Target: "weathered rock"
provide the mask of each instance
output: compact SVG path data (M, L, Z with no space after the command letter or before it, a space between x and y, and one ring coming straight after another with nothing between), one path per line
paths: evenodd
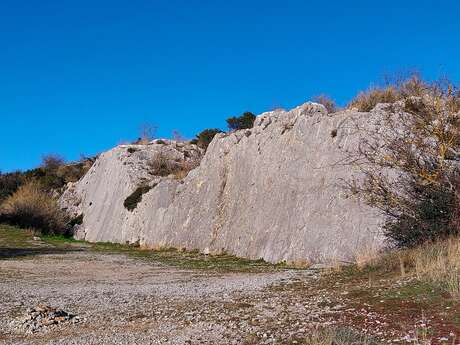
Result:
M11 324L13 331L18 331L28 333L34 333L45 327L56 325L68 322L77 323L85 320L77 316L66 312L64 310L51 307L43 304L40 304L35 307L27 310L24 316L12 321Z
M343 190L341 182L355 174L351 166L342 164L346 151L356 149L359 138L354 131L355 122L368 121L369 114L349 111L329 114L322 105L307 103L290 111L277 110L257 116L254 128L215 136L198 168L192 170L182 181L171 177L150 176L147 160L163 152L183 160L199 149L192 145L181 147L170 141L145 145L122 145L102 154L87 174L76 184L70 186L61 199L61 203L76 215L83 214L83 221L75 236L91 241L136 242L149 247L178 247L213 252L225 251L236 255L255 259L262 258L271 262L294 261L318 263L339 260L350 260L361 251L380 246L379 217ZM152 186L132 212L122 206L125 199L141 184Z

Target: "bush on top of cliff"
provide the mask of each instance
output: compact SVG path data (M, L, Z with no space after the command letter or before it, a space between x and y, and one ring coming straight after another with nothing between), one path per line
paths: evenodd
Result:
M352 165L357 165L364 177L351 183L350 190L361 197L370 206L379 209L385 217L384 232L390 242L398 247L412 247L430 241L434 241L460 235L460 100L458 90L454 85L445 82L429 84L415 80L411 80L397 89L398 97L403 97L403 105L390 105L382 115L381 123L386 127L383 131L381 126L361 128L365 133L356 153L351 159ZM424 97L412 97L419 93Z
M383 87L373 87L365 91L361 92L349 103L348 108L356 108L358 111L367 112L371 111L378 103L393 103L413 96L420 97L430 92L432 85L422 80L418 74L413 74L407 78L400 78L393 81L387 81Z
M256 117L253 113L249 112L244 112L241 116L237 117L233 117L226 119L226 120L229 130L238 130L251 128L254 126L254 122L256 118Z
M68 224L70 219L67 216L58 206L56 199L48 192L44 188L38 181L29 181L19 187L13 194L6 198L0 206L0 219L19 226L23 228L32 228L39 231L44 234L66 234L70 228Z
M215 128L210 128L212 129L206 129L202 131L198 134L197 133L196 138L193 142L201 148L205 149L206 150L216 134L223 133L223 131L219 129Z
M322 105L327 109L328 113L335 113L337 110L337 106L335 101L330 97L324 94L320 94L320 95L313 97L313 102L317 103Z

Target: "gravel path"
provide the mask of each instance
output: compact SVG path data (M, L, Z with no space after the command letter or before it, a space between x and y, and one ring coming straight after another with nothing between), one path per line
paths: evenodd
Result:
M328 297L316 294L314 299L298 296L294 287L297 283L305 286L317 279L315 271L277 271L265 273L224 273L196 270L184 270L120 255L83 252L74 253L42 255L29 259L0 261L0 343L7 344L270 344L302 336L316 323L327 323L329 314L336 313L340 306L328 307ZM48 305L78 316L81 321L77 323L70 322L39 328L35 333L28 333L18 326L22 321L27 310L40 304ZM282 288L289 285L289 289Z

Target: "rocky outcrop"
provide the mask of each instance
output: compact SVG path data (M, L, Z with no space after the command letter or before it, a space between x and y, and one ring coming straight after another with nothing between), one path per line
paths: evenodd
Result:
M122 145L102 154L87 174L77 184L70 186L61 199L61 204L73 213L85 215L76 235L89 241L136 242L148 247L178 247L213 252L225 251L238 256L277 262L281 261L318 263L338 260L348 261L361 252L380 246L382 240L379 231L379 216L342 189L343 181L357 174L351 166L342 164L347 152L356 149L359 138L355 124L368 122L369 114L350 111L328 114L323 106L313 103L307 103L289 111L278 110L261 114L257 117L254 128L215 136L199 166L189 172L185 178L179 179L172 175L161 177L152 175L150 160L156 156L165 154L172 159L185 160L198 157L201 151L194 145L169 141L155 141L148 145ZM149 186L134 210L130 211L123 206L124 202L141 184Z

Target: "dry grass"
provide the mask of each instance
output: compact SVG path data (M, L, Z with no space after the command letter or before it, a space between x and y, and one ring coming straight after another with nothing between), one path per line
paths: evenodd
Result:
M428 281L439 285L443 287L456 298L460 298L460 238L451 238L441 242L426 244L412 251L413 260L415 268L415 273L418 279Z
M367 112L371 111L378 103L393 103L401 99L400 95L396 88L392 86L388 86L384 88L378 88L374 87L364 92L360 92L350 103L348 107L351 108L356 108L358 111Z
M375 262L378 258L380 254L378 250L374 247L370 247L368 246L360 249L355 255L354 261L355 261L356 266L360 269L364 268L366 266L370 263Z
M392 251L372 258L363 264L357 266L361 269L369 268L395 272L402 276L412 276L416 278L420 281L427 282L438 286L448 292L456 299L460 298L460 237L449 238L449 239L436 242L430 242L414 248L409 249Z
M392 103L410 97L420 97L426 94L430 87L427 83L422 80L418 74L413 74L406 79L402 78L389 82L383 87L373 87L363 92L361 92L349 103L348 108L354 108L359 111L368 112L372 110L378 103Z
M175 178L179 180L180 180L186 177L190 171L194 169L199 166L200 162L199 160L189 160L180 163L177 170L173 173Z
M39 182L35 181L30 181L22 186L12 195L3 202L0 207L0 214L7 220L24 228L33 228L39 230L43 233L61 233L66 232L68 220L66 214L59 208L55 199L50 194L45 192Z
M160 176L166 176L173 175L175 179L181 180L187 176L189 172L197 167L200 163L199 159L192 159L180 161L173 160L165 154L159 152L149 163L153 175Z

